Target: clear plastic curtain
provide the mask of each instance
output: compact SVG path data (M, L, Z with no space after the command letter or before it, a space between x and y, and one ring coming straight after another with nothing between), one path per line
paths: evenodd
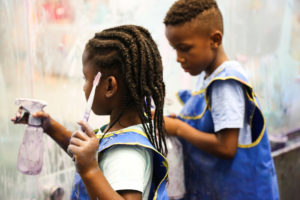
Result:
M149 29L158 45L162 55L164 67L164 75L167 91L166 112L178 112L181 108L176 103L174 92L179 89L191 87L196 80L183 72L176 60L176 54L169 45L164 35L163 17L174 0L80 0L76 1L66 0L0 0L0 155L0 193L2 199L42 199L50 193L53 188L63 187L65 194L64 199L68 199L72 185L74 169L71 159L48 137L44 135L44 164L41 174L37 176L27 176L17 171L17 154L26 126L11 124L10 119L18 109L14 102L16 98L23 97L40 99L46 101L48 105L45 109L57 120L73 131L77 128L76 121L82 118L85 105L85 101L82 89L83 83L81 68L81 56L86 42L94 33L111 26L123 24L134 24L141 25ZM251 82L256 90L265 114L270 134L276 134L298 127L300 106L300 4L299 0L218 0L219 5L223 13L225 29L224 46L230 58L240 61L249 74ZM108 120L104 117L91 116L90 121L91 125L97 128Z

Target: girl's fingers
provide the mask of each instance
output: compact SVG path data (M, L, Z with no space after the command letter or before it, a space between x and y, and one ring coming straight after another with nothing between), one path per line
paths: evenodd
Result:
M80 151L80 147L77 146L72 144L69 144L67 150L67 151L72 158L74 158Z
M84 141L88 140L88 136L84 133L81 131L75 131L74 133L73 131L73 135L72 133L71 139L74 138L78 138L79 140L83 140Z
M20 123L24 123L26 124L28 120L29 114L26 110L22 109L22 107L19 107L19 108L14 117L11 118L11 121L15 123L15 124Z
M72 154L69 148L69 144L68 146L67 148L67 152L71 158L75 158L73 156L73 152Z
M34 113L33 112L32 116L38 118L48 118L49 116L49 114L48 114L43 111L39 111Z
M84 132L85 132L87 136L92 137L96 137L91 127L85 122L81 120L82 121L77 122L82 128Z
M75 137L71 137L69 145L70 144L75 145L75 146L79 146L83 145L83 141Z

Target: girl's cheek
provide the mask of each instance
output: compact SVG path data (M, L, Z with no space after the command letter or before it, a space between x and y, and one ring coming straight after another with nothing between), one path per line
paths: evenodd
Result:
M86 94L86 81L83 86L83 90Z
M88 98L90 90L89 92L88 89L88 85L86 81L83 87L83 90L85 94L86 100Z

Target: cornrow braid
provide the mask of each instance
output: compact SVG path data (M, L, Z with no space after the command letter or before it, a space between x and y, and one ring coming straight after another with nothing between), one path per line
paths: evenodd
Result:
M197 16L207 10L212 9L210 8L215 8L219 11L218 6L215 0L177 0L171 7L167 13L164 19L164 24L167 25L173 25L182 24L186 22L190 21Z
M149 140L156 149L165 155L167 152L165 137L166 133L165 133L163 117L163 111L165 92L165 85L163 81L163 73L161 57L156 44L152 38L150 33L143 27L132 25L124 25L117 27L106 29L96 34L86 45L86 51L88 51L88 59L101 69L105 69L107 71L116 70L119 74L127 88L128 93L127 102L124 103L124 108L120 113L118 119L111 123L110 127L119 120L120 117L123 113L126 106L133 105L136 109L145 131ZM151 104L153 100L155 107L155 114L152 122Z

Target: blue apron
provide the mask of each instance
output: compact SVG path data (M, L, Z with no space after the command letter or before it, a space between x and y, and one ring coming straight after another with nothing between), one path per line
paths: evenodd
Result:
M149 196L149 199L154 200L168 200L167 192L165 188L168 171L168 165L167 161L163 155L155 149L148 139L145 133L140 130L136 129L124 129L119 131L108 133L105 136L101 141L98 152L100 153L111 147L115 145L129 145L140 146L152 150L153 154L153 174L152 183ZM76 171L75 175L74 182L71 195L71 200L88 200L89 198L83 182L80 176ZM96 135L100 139L102 136Z
M193 200L214 200L218 199L243 200L259 200L263 199L270 200L279 199L278 188L276 174L272 158L263 115L259 107L257 98L256 98L252 88L248 83L247 79L239 72L231 68L223 68L209 84L206 88L198 92L181 91L177 94L184 106L178 118L201 131L209 133L214 133L214 126L208 101L210 97L209 88L216 81L221 81L230 79L242 83L246 91L247 97L246 106L246 110L251 128L252 139L252 143L247 145L239 144L235 157L232 159L220 159L197 148L186 141L181 139L183 145L185 169L186 199Z

